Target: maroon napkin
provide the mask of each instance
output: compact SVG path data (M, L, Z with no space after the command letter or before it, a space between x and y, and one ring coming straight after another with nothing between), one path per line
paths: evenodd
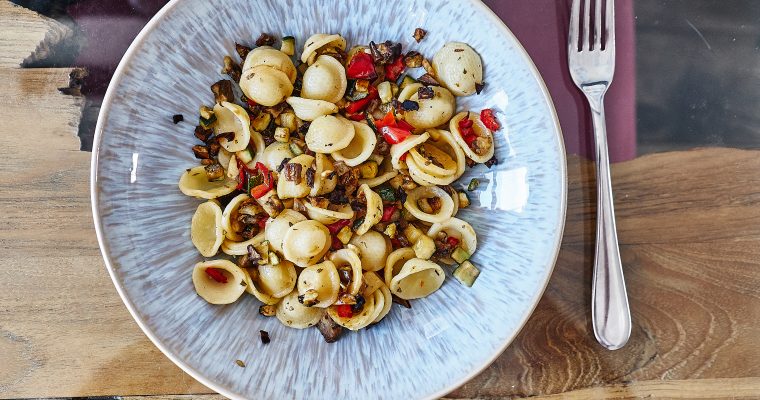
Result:
M567 61L567 40L571 0L483 0L487 5L502 19L527 50L540 72L550 91L561 125L568 154L578 154L593 158L593 132L587 103L570 78ZM614 79L605 100L608 140L611 160L615 162L628 160L636 157L635 67L635 53L633 0L616 0L616 67Z
M549 89L559 116L568 154L579 154L589 157L593 156L593 139L588 107L581 94L572 82L568 71L566 47L569 16L570 0L485 0L486 4L506 23L527 50L541 73ZM69 12L79 25L87 41L74 65L87 67L90 72L84 91L91 98L102 97L118 62L137 33L167 0L135 0L123 1L81 0L69 7ZM617 58L615 78L606 98L607 123L611 161L623 161L636 156L634 30L633 2L629 0L616 0L617 40Z

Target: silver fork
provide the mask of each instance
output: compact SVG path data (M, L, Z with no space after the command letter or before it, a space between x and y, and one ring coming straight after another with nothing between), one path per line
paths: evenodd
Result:
M614 0L606 0L606 17L602 19L602 0L595 0L593 33L591 29L591 0L574 0L572 5L568 47L569 69L574 82L585 95L589 103L592 114L595 141L597 186L597 216L594 270L592 285L592 321L595 335L600 344L608 349L613 350L623 347L629 339L631 330L631 319L619 251L614 213L604 109L604 96L613 78L615 66L615 43ZM581 1L584 1L584 12L581 17ZM602 40L603 28L606 33L606 41ZM581 45L579 50L579 37Z

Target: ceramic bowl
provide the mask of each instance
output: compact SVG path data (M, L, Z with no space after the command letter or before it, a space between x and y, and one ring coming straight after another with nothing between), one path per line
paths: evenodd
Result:
M156 346L182 369L213 390L232 398L279 399L331 398L392 399L432 398L444 395L482 371L506 348L530 315L544 289L555 262L564 223L566 184L564 151L559 126L548 92L527 54L503 23L479 1L389 0L380 3L373 0L173 0L160 11L140 33L121 62L107 92L98 122L93 154L91 187L94 217L100 246L113 282L132 316ZM461 188L475 176L482 184L471 195L472 205L457 216L471 222L478 234L479 247L473 261L483 270L472 289L448 278L440 291L406 309L396 305L383 322L370 329L344 335L337 343L327 344L316 329L300 330L286 328L275 319L258 316L258 302L250 295L229 306L212 306L195 295L190 270L201 257L190 242L188 225L199 200L183 196L176 186L181 172L197 163L190 149L199 105L214 103L208 86L221 78L222 56L235 54L234 41L251 44L263 32L296 36L297 53L308 35L322 32L343 34L351 44L390 39L430 57L447 41L466 41L482 55L487 85L482 94L458 99L458 110L494 108L505 128L497 134L497 165L490 169L481 165L469 170L458 183ZM417 26L429 31L423 42L416 44L411 35ZM272 340L265 346L259 341L259 329L268 331ZM172 124L172 114L183 114L186 122ZM234 360L242 360L248 365L241 369Z

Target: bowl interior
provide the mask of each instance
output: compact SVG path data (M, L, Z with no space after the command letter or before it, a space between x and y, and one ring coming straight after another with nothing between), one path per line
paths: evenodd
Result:
M98 125L93 164L93 204L100 242L114 282L136 320L160 349L198 380L226 396L256 398L423 398L443 395L481 370L501 352L526 320L543 291L557 254L564 219L565 201L564 148L551 102L538 74L522 48L498 19L479 2L423 0L370 1L179 0L171 2L143 31L124 58L109 89ZM182 196L176 184L184 169L197 164L189 147L196 143L192 133L199 105L214 103L208 86L219 79L223 55L235 55L234 41L251 44L261 32L296 36L297 53L310 33L341 33L352 44L386 40L401 41L406 49L415 49L430 57L447 41L468 42L483 58L487 87L481 95L458 99L458 110L495 108L504 127L497 135L497 167L475 167L459 180L461 188L474 176L481 180L480 190L471 193L472 205L459 216L473 224L478 234L479 248L473 260L483 271L472 289L448 279L440 291L406 309L396 305L383 323L359 333L349 333L332 345L325 343L316 329L301 331L284 327L275 319L258 316L258 302L249 295L229 306L211 306L196 296L190 277L192 266L202 259L189 240L189 222L199 200ZM411 36L417 26L428 30L428 36L418 45ZM259 329L270 332L271 344L260 344ZM174 126L171 115L182 113L186 121ZM237 359L245 361L246 369L235 365Z

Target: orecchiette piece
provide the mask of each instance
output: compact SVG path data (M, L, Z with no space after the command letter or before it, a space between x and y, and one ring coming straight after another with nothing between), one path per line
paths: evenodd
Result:
M402 247L391 252L387 258L384 271L384 281L386 286L390 286L392 280L400 271L406 261L416 257L415 252L411 247Z
M290 227L307 219L302 214L291 209L285 209L274 219L269 219L265 227L265 237L272 248L280 254L283 254L283 241L286 233Z
M322 224L313 220L306 220L295 224L288 229L284 236L282 245L284 257L299 266L304 267L317 263L325 254L329 250L331 242L331 237L327 228Z
M239 233L242 229L241 224L237 221L238 215L237 210L240 205L251 197L246 194L239 194L229 202L223 211L222 216L222 227L226 238L233 241L242 241L243 237Z
M297 117L305 121L313 121L321 116L333 114L338 112L339 108L333 103L324 100L301 98L303 97L289 97L285 100L293 109Z
M332 103L336 103L341 100L345 92L347 85L347 81L344 67L338 60L330 56L322 55L305 71L302 80L302 85L301 96L305 98L328 101Z
M304 329L313 326L321 319L324 314L325 310L321 308L313 307L306 307L298 301L298 291L295 290L283 298L281 302L277 305L276 314L277 319L283 324L289 327L299 329Z
M335 210L317 207L309 202L305 202L305 205L309 218L317 221L326 225L332 224L339 220L352 219L354 212L349 204L347 204L340 206Z
M311 36L306 40L301 57L301 61L305 63L321 48L327 46L333 46L345 51L346 46L346 41L342 36L335 34L332 35L320 33L321 34L315 34Z
M242 73L244 74L249 70L254 67L262 65L271 67L285 73L291 83L295 82L297 75L297 70L289 56L282 52L269 46L262 46L254 49L248 53L242 67Z
M280 103L290 96L293 90L293 86L288 77L284 72L265 65L260 65L254 67L243 73L239 84L243 93L258 104L269 107Z
M410 300L425 297L429 295L441 287L445 278L445 274L441 267L434 262L417 258L415 258L406 262L397 275L392 279L390 288L391 292L400 298Z
M477 93L476 85L483 83L483 71L482 62L480 56L467 44L459 42L451 42L444 45L434 56L432 61L432 65L439 82L457 96L467 96Z
M198 263L194 267L192 275L193 284L198 295L211 304L229 304L237 300L244 293L247 282L247 277L244 271L239 267L233 263L227 260L212 260ZM213 278L212 275L220 276L224 279L221 282ZM209 268L214 269L213 273L206 272Z
M263 152L259 161L266 166L269 170L276 171L284 159L292 159L294 155L289 143L278 142L276 141L265 147Z
M333 262L338 269L347 268L351 268L351 281L348 287L348 294L354 295L358 294L361 289L363 282L363 275L361 261L355 249L351 248L343 248L331 253L329 260Z
M433 97L429 99L419 99L418 90L422 85L418 83L407 85L399 95L398 99L401 103L406 100L411 100L418 103L418 110L405 111L405 120L417 129L424 129L433 128L446 123L454 113L456 106L456 102L454 97L448 89L436 86L431 87L433 93Z
M342 149L335 151L330 155L337 161L342 161L347 165L353 167L357 166L365 161L369 159L377 143L377 139L372 129L367 124L351 121L355 131L355 135L348 145L348 146Z
M196 166L184 172L179 181L179 188L182 193L188 196L206 199L214 199L231 193L237 188L237 181L230 179L222 179L213 181L209 181L206 174L204 166Z
M297 274L294 265L290 262L286 260L280 260L277 265L264 264L252 269L258 272L251 274L251 279L256 285L259 291L273 297L278 298L283 297L292 291L296 284Z
M210 200L199 205L191 220L191 241L201 254L205 257L210 257L215 255L222 243L224 236L222 211L218 204L215 200Z
M220 104L215 104L213 109L217 120L213 127L216 134L234 132L234 137L231 141L225 138L221 138L219 142L224 149L230 152L236 152L246 149L250 140L250 120L246 111L240 106L236 104L227 102L223 102Z
M359 188L359 192L364 194L366 201L366 214L363 221L355 231L356 235L362 235L369 231L371 227L378 223L381 219L383 214L383 206L382 199L379 194L371 190L368 186L363 184Z
M377 271L385 267L386 259L391 249L391 245L384 235L374 230L370 230L362 235L355 235L349 242L357 247L363 270L368 271Z
M302 154L289 160L287 164L296 164L300 166L300 173L298 173L298 169L294 169L297 173L292 181L286 171L287 165L285 167L280 173L277 184L277 194L280 199L299 198L307 196L311 189L307 184L305 175L307 170L311 167L314 162L314 157L307 154Z
M407 194L407 198L404 203L404 207L411 215L420 220L431 223L444 222L453 216L454 208L454 202L450 195L445 191L439 187L435 186L419 186ZM438 198L440 203L439 209L434 213L427 213L420 209L418 202L434 197Z
M461 112L452 118L449 124L453 136L456 142L466 155L474 161L478 163L484 163L493 157L495 149L493 134L480 120L477 113L469 112ZM459 128L459 122L465 118L469 118L473 123L472 129L477 137L472 145L477 149L473 150L464 140Z
M459 239L460 246L471 255L477 250L477 237L475 231L469 223L456 217L454 217L442 222L433 224L426 234L431 237L436 237L437 234L442 231L448 235Z
M297 287L299 295L303 297L304 301L302 303L307 306L325 308L331 305L337 300L340 287L340 279L335 265L330 261L325 261L321 263L307 267L299 274ZM309 301L308 305L305 301Z
M343 149L349 145L355 134L355 127L345 118L327 115L316 118L310 125L305 137L305 141L309 149L317 153L331 153L337 150Z

